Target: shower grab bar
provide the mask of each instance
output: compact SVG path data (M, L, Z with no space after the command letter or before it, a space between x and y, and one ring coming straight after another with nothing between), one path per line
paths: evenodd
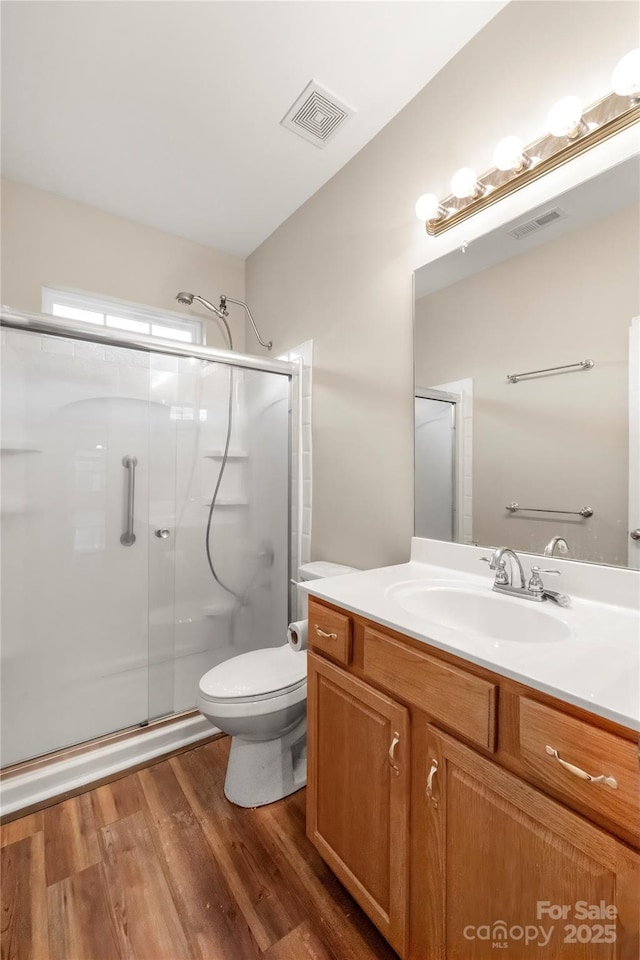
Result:
M512 514L522 510L528 512L535 512L552 513L568 515L575 515L587 518L593 516L594 510L590 507L586 506L577 511L567 510L532 508L525 507L514 501L507 505L505 509Z
M507 375L507 381L511 383L516 383L524 378L543 374L563 371L567 372L579 370L587 370L593 368L595 364L592 359L587 359L575 363L562 365L549 368L544 368L537 370L529 371L517 374Z
M128 472L127 479L127 505L126 528L120 537L120 541L123 546L130 546L135 543L136 537L133 530L134 512L135 488L135 470L138 462L136 457L128 456L125 455L122 460L122 464Z

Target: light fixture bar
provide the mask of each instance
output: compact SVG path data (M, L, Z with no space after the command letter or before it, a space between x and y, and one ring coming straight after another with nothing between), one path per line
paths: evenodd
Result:
M523 155L537 160L518 171L503 171L495 167L478 177L478 181L487 189L479 196L468 199L457 198L453 193L441 201L441 208L448 210L448 216L427 221L425 225L426 231L430 236L437 236L561 166L614 135L640 121L640 103L614 93L610 93L584 110L583 116L586 132L572 140L546 134L523 148Z

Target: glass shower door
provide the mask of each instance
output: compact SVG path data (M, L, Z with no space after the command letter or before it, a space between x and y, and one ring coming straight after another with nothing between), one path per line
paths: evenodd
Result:
M2 331L2 623L2 766L6 766L195 707L200 676L222 661L246 651L285 643L288 617L289 546L290 380L286 374L233 367L222 362L172 356L12 330Z
M175 452L175 532L171 532L175 553L173 591L175 619L173 625L173 712L194 708L201 676L217 664L247 651L285 643L288 616L289 546L289 509L290 379L286 375L234 367L223 363L179 359L175 384L164 383L165 401L174 403L171 415L175 430L170 449ZM151 623L162 621L162 602L151 606ZM161 520L171 526L171 511L167 504ZM154 574L151 588L164 581ZM160 648L152 633L151 650ZM205 546L208 526L209 557Z
M5 331L2 349L2 762L4 766L149 720L148 674L148 616L149 356L139 352L37 334Z

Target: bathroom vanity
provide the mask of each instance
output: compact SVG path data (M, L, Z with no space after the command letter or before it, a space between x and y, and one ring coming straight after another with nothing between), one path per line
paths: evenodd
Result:
M469 574L481 553L473 547L446 547L463 558L468 570L415 562L310 585L309 608L308 709L308 836L325 860L402 958L417 960L470 960L494 956L503 948L512 957L637 959L639 952L640 871L640 770L638 746L637 611L622 602L634 595L631 579L613 588L619 606L574 597L568 610L540 604L540 620L525 601L492 596L491 577ZM463 621L467 594L482 598L471 603L498 603L496 618L491 607L480 631L454 629L456 606ZM444 590L452 600L451 623L435 615ZM564 577L571 583L578 564L567 564Z

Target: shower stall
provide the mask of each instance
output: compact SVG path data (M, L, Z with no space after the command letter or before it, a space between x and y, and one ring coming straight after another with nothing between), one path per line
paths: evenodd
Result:
M199 678L213 666L242 652L284 643L289 616L291 412L293 364L165 341L123 336L66 322L5 312L2 316L1 555L1 698L2 764L4 768L130 728L153 727L155 721L194 710ZM214 579L207 558L205 534L210 515L209 548L218 579ZM230 402L232 430L227 438Z

